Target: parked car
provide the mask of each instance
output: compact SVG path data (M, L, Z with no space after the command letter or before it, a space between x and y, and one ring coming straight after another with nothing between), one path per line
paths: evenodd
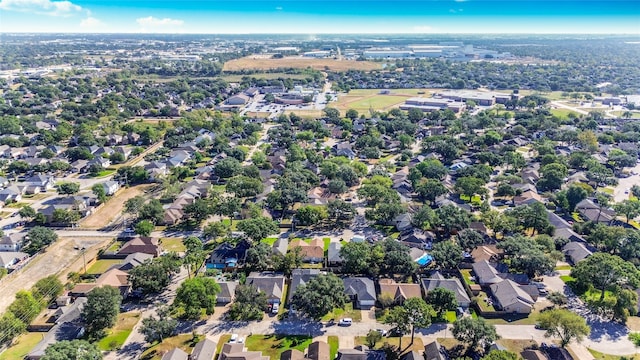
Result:
M238 340L238 334L232 334L229 340L229 343L236 343Z
M376 331L380 333L383 337L386 337L388 335L388 331L383 329L376 329Z
M271 309L271 313L273 314L277 314L279 310L279 304L273 304L273 305Z
M344 318L340 320L338 324L340 326L351 326L353 321L352 320L351 318Z

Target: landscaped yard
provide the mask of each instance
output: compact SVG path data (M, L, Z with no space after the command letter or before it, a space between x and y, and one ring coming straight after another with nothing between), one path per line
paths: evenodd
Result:
M134 327L140 319L140 312L128 312L119 314L116 324L113 328L107 331L107 336L101 340L98 344L99 349L105 351L120 349L124 343Z
M345 309L337 308L335 309L320 320L327 321L333 319L337 321L343 318L352 318L356 322L360 322L362 319L361 311L357 309L353 309L353 303L347 303L344 308Z
M97 274L101 274L108 270L110 267L116 264L119 264L123 261L119 259L101 259L99 260L98 260L87 269L87 273L96 275Z
M400 349L402 352L415 351L424 351L424 345L422 339L416 336L412 345L410 336L406 336L402 338L402 348ZM378 349L386 343L395 346L400 346L400 337L386 337L381 340L377 343L375 348ZM366 345L366 336L359 336L355 338L355 345Z
M280 354L285 351L291 349L296 349L302 352L312 343L312 338L308 336L269 335L254 335L246 337L245 346L250 351L261 351L264 356L269 356L272 360L276 360L280 359Z
M483 312L494 312L495 308L489 303L491 299L486 293L481 291L478 295L477 298L478 299L477 303L480 308Z
M165 339L162 343L151 346L143 352L140 358L143 360L161 360L162 356L169 351L177 347L183 350L189 354L191 353L192 349L203 337L201 334L194 339L192 334L183 334Z
M476 283L476 282L471 279L473 276L472 274L471 276L472 270L470 269L461 269L460 271L464 279L466 284L471 285L477 284Z
M563 265L557 266L556 265L555 270L571 270L571 265L565 264L567 265Z
M27 354L33 350L38 343L43 339L44 333L34 332L29 332L19 336L15 344L0 354L0 360L10 360L23 359Z
M339 338L336 336L328 336L327 342L328 342L330 349L330 359L335 359L339 346Z
M271 237L270 238L266 238L261 241L263 243L265 243L269 245L269 246L273 246L273 245L277 240L279 238Z
M160 239L162 246L162 248L167 251L172 252L183 252L187 249L183 243L183 239L181 238L162 238Z

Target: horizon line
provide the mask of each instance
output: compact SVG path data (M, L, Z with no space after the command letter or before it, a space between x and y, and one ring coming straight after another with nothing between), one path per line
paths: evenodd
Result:
M373 35L380 36L403 35L600 35L598 36L607 35L634 36L640 37L640 33L591 33L585 32L565 33L551 32L547 33L543 32L482 32L422 32L396 32L376 33L340 32L336 33L330 32L278 32L270 33L246 32L248 33L236 32L223 33L213 32L209 33L203 32L131 32L40 32L37 31L27 32L6 32L0 31L0 35L32 35L47 34L56 35L60 34L71 35Z

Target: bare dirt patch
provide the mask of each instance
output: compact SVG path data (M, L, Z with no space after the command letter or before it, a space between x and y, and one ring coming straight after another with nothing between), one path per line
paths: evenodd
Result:
M129 199L144 193L144 191L153 185L148 184L144 184L126 188L121 190L112 198L95 212L79 223L81 228L100 228L109 225L115 218L121 214L124 208L124 203Z
M224 64L223 71L237 71L249 69L258 70L268 70L286 68L306 68L310 67L317 70L345 71L350 70L361 70L365 71L378 70L382 68L380 63L365 61L342 60L328 59L311 59L299 57L293 57L278 59L273 59L254 56L251 56L229 61Z

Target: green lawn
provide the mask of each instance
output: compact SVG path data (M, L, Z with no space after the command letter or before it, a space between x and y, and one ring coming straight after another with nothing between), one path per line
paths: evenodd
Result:
M223 334L225 335L221 335L217 344L216 354L219 354L221 351L224 344L226 343L230 340L231 336L230 334ZM214 358L215 360L215 357Z
M265 243L269 245L269 246L273 246L273 245L277 240L279 238L271 237L270 238L266 238L261 241L263 243Z
M447 311L445 315L445 320L446 318L447 323L452 323L456 321L457 319L457 315L455 311Z
M601 192L609 195L613 195L615 190L611 187L599 187L595 190L598 192Z
M339 346L339 340L338 336L328 336L327 340L330 348L330 359L334 359L336 358Z
M402 338L402 348L400 349L402 352L415 351L424 351L424 345L422 339L419 337L415 337L413 344L411 344L411 336L406 336ZM396 347L400 345L400 337L386 337L376 343L375 349L378 349L387 343ZM366 336L356 336L355 339L355 345L366 345Z
M563 275L559 276L561 280L565 282L568 285L573 282L575 282L575 278L574 278L569 275Z
M578 115L577 112L576 112L572 110L561 108L557 108L559 109L551 109L550 112L557 117L567 119L569 114L572 113L577 116Z
M162 343L151 346L144 351L139 359L146 360L160 360L165 353L177 347L183 350L189 354L191 353L192 349L198 342L202 340L203 336L199 335L194 339L192 334L183 334L165 339Z
M324 250L325 252L328 251L329 245L331 241L331 239L329 238L323 238L324 246Z
M99 178L106 177L113 174L116 170L111 169L107 169L99 172L94 176L91 177L95 178Z
M484 299L489 300L490 298L485 292L481 291L478 295L477 298L477 303L481 310L485 312L491 312L495 311L495 308L486 301Z
M110 245L110 247L105 251L110 252L116 252L123 246L124 242L122 241L117 241Z
M470 269L461 269L460 271L465 281L468 285L472 285L477 284L472 280L471 279L472 275L471 274L472 270Z
M276 360L280 359L280 354L285 351L291 349L296 349L302 352L312 343L312 338L308 336L297 336L279 335L252 335L247 337L245 343L246 348L250 351L261 351L263 356L269 356L272 360Z
M474 195L471 197L470 197L466 195L459 195L459 198L463 201L468 202L472 204L481 204L482 202L482 200L480 196L478 195Z
M181 238L162 238L160 239L162 246L162 248L167 251L172 252L182 252L186 251L186 247L183 243L183 239Z
M327 321L333 319L337 321L343 318L352 318L356 322L360 322L362 319L361 311L353 308L353 303L347 303L344 308L345 309L340 308L336 308L331 312L323 317L322 317L321 321Z
M97 274L101 274L108 270L111 266L122 263L122 260L118 259L101 259L99 260L98 260L92 265L87 269L87 273L96 275Z
M595 350L588 348L587 349L596 360L620 360L623 358L630 360L640 360L640 355L638 354L632 354L624 356L620 356L604 354Z
M16 343L0 354L0 360L12 360L23 359L28 353L32 351L39 342L43 339L44 333L34 332L30 332L21 335L17 338Z
M116 324L113 328L107 331L107 336L98 342L98 348L103 351L110 351L120 349L128 337L134 327L140 319L140 312L128 312L119 314Z
M556 270L571 270L572 267L571 266L567 264L567 265L556 266L555 269Z

